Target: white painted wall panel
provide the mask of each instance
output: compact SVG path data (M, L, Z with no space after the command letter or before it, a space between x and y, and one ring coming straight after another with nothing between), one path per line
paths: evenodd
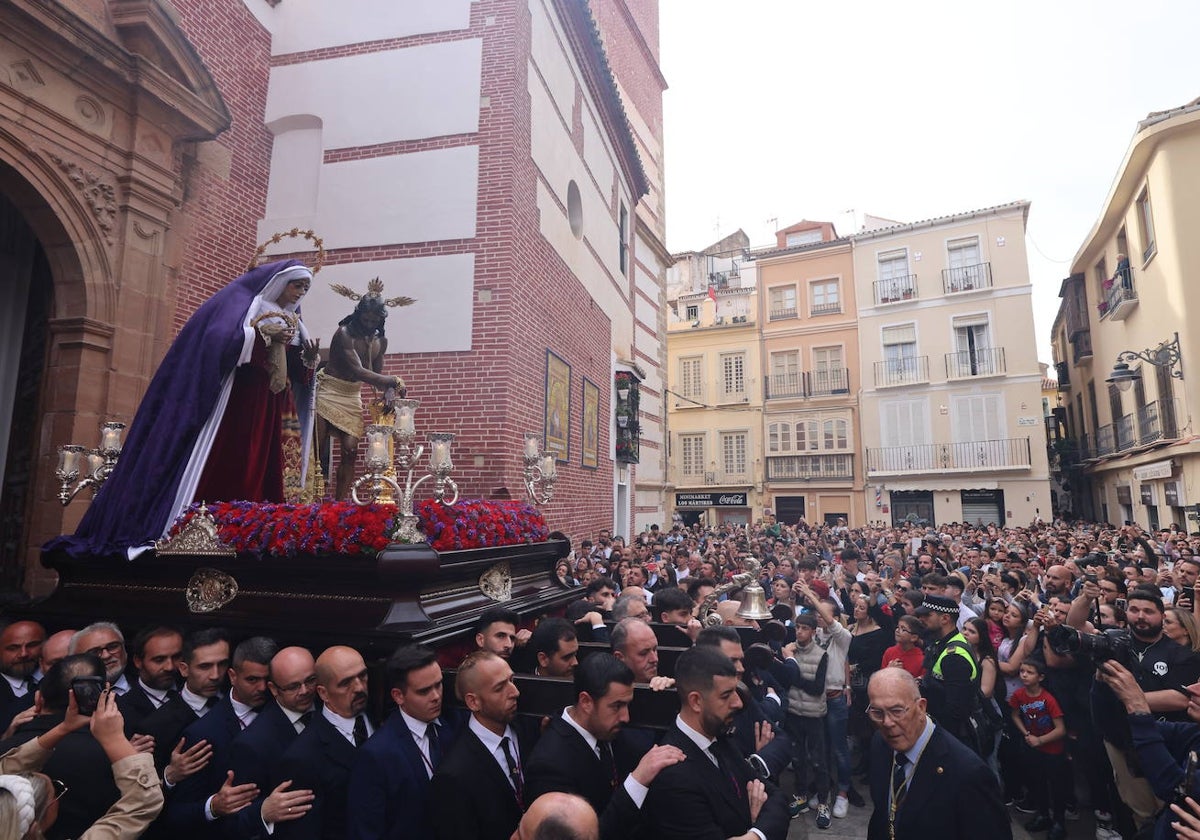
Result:
M585 108L582 117L584 140L584 159L596 182L606 194L611 189L614 173L614 167L608 146L604 141L603 136L589 110ZM626 195L625 200L626 207L631 208ZM630 214L632 225L632 210Z
M548 16L541 0L529 0L532 23L531 57L551 93L552 98L562 119L571 125L576 91L576 81L570 64L560 45L561 32Z
M267 123L298 114L313 114L322 121L325 150L474 132L478 130L482 51L481 39L469 39L276 67L271 74L265 118Z
M659 310L657 306L647 301L646 298L640 295L636 295L636 314L639 321L653 327L658 324Z
M479 162L478 147L469 146L329 164L322 167L318 203L315 214L269 217L258 224L259 242L276 232L294 227L311 228L324 238L326 249L464 238L475 236ZM284 240L273 253L286 253L293 244Z
M354 303L334 293L329 287L333 282L364 292L368 280L377 276L384 282L384 297L409 296L418 300L413 306L390 309L387 324L390 353L413 353L466 351L471 349L473 310L474 254L451 255L330 265L320 271L303 304L304 322L314 336L321 338L322 347L328 346L340 320L353 311Z
M288 0L261 14L255 7L268 7L262 0L243 0L273 33L272 54L279 55L310 50L465 29L469 24L471 0L307 0Z

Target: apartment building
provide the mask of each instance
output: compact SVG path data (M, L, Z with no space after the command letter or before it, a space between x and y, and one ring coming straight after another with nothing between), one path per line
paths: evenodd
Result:
M762 430L765 449L762 481L764 506L782 522L865 522L865 510L858 427L859 341L851 240L838 237L831 223L804 221L779 231L775 248L753 253L757 274L761 353L764 375Z
M1058 447L1058 465L1067 488L1069 514L1118 523L1129 521L1154 529L1175 524L1191 532L1200 528L1200 447L1191 421L1200 406L1197 395L1188 389L1185 373L1196 339L1187 326L1191 315L1200 313L1200 292L1193 275L1200 262L1200 245L1193 233L1200 218L1200 196L1193 187L1200 172L1200 99L1180 107L1150 114L1138 124L1098 218L1079 249L1060 290L1061 304L1051 340L1066 417L1067 439Z
M857 302L862 445L865 453L866 520L1023 524L1051 514L1041 376L1033 335L1034 326L1024 236L1029 204L1023 201L909 224L887 224L857 233L853 238L853 273Z
M745 264L743 249L725 250L728 240L703 251L677 254L666 279L675 296L669 302L667 342L668 473L674 511L685 523L746 524L762 516L762 383L753 264Z

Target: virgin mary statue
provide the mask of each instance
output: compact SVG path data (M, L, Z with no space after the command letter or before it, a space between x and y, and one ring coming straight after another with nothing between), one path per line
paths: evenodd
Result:
M285 501L284 475L290 462L298 476L294 492L306 483L313 424L312 385L318 350L300 319L299 303L311 284L312 272L297 260L287 260L256 267L215 294L192 315L172 343L141 402L115 469L96 495L74 535L62 535L46 545L46 551L63 550L74 556L136 555L166 533L177 516L193 501Z

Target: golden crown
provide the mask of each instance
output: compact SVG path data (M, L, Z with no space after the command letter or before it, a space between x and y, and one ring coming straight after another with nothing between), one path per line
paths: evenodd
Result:
M384 290L384 285L381 279L377 277L368 282L366 295L361 294L341 284L330 284L330 288L336 293L356 302L365 297L381 297ZM401 307L411 305L417 301L413 298L405 296L383 299L384 304L389 307Z

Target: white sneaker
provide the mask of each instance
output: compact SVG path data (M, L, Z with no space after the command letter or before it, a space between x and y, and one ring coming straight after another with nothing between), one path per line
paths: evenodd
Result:
M833 817L841 819L846 817L848 812L848 800L847 796L839 794L836 798L833 806L832 813Z

